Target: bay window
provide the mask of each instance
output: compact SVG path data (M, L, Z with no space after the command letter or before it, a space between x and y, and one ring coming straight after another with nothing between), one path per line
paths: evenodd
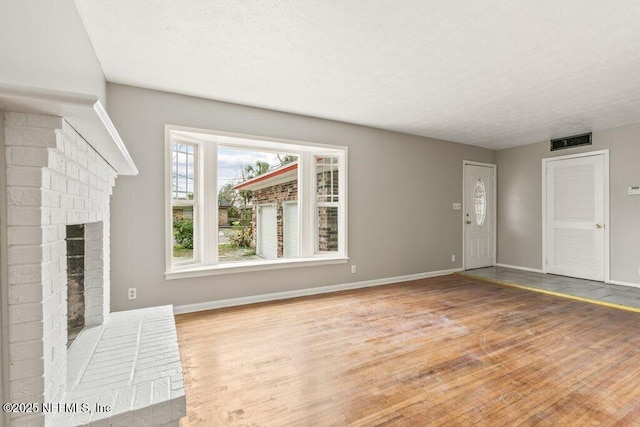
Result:
M166 126L166 277L172 278L330 263L345 263L347 259L346 147L248 136Z

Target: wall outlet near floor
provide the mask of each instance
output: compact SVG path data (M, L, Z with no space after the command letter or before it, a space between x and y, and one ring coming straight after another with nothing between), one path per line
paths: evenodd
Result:
M454 262L455 262L456 258L455 254L451 256L451 261Z
M137 297L137 288L129 288L128 291L128 299L131 300L135 300Z
M356 273L357 269L356 271L356 265L352 265L351 268L351 273Z

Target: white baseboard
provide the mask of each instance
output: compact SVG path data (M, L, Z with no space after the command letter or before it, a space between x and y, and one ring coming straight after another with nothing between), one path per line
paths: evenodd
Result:
M281 292L236 298L175 306L174 305L174 314L182 314L208 310L229 307L258 303L326 293L384 285L427 278L448 275L463 270L460 268L452 269L379 279L350 283L319 287L309 288L292 291Z
M497 263L496 266L506 268L518 270L532 272L539 273L543 273L543 269L537 269L512 265Z
M640 283L634 283L621 281L615 280L609 280L605 283L611 284L625 286L631 287L640 288Z

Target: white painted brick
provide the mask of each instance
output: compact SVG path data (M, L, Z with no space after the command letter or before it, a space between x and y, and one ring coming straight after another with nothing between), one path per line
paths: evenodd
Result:
M84 292L86 297L102 297L103 295L103 291L101 287L95 288L89 288L85 287L85 292Z
M63 154L59 150L51 149L49 151L48 162L46 163L50 169L61 174L66 175L66 160Z
M43 289L41 284L35 284L31 284L13 285L10 287L9 294L8 298L9 304L17 304L38 302L42 301L43 297Z
M54 225L65 224L66 224L66 213L67 211L63 209L50 209L50 224Z
M60 195L60 208L63 209L73 209L73 196L65 194L61 194L63 195Z
M42 167L47 165L49 156L47 148L43 148L21 147L15 146L8 148L8 160L10 165L17 166ZM7 141L4 142L9 145Z
M51 279L58 275L61 272L57 260L52 260L52 261L41 264L41 277L40 281L45 280Z
M41 206L42 201L41 190L37 188L29 187L17 187L7 187L7 200L8 206L30 206L37 207Z
M77 135L78 135L75 129L65 120L63 120L61 129L64 133L66 137L71 139L72 140L77 142Z
M85 298L85 303L86 305L90 305L96 307L100 307L104 304L104 299L101 295L100 297L89 297Z
M60 193L58 192L46 189L41 190L42 198L42 207L60 208Z
M51 296L52 292L52 280L47 280L42 282L42 294L43 298L46 298Z
M78 147L79 153L84 153L86 156L88 152L88 151L92 149L88 143L83 139L85 138L78 138L77 144L78 142ZM88 161L88 157L87 155L87 159Z
M43 262L43 255L42 246L36 245L31 246L9 246L8 251L8 262L10 265L31 264L35 264Z
M50 247L52 253L52 257L59 257L66 256L66 244L61 238L61 240L51 243ZM66 234L65 232L65 236L66 238Z
M28 341L15 343L10 346L10 360L21 360L38 359L42 359L43 355L43 345L42 341Z
M42 226L46 226L51 225L51 214L50 209L44 208L42 209L41 220L42 221L41 224Z
M13 427L42 427L45 423L45 418L44 414L39 413L37 414L28 416L23 414L17 415L15 419L12 418L11 425ZM27 403L26 399L24 403Z
M51 243L59 240L64 238L65 234L65 227L62 225L49 225L51 226L42 227L42 243Z
M100 270L104 268L104 261L105 261L102 257L98 258L90 258L85 255L85 269L88 270ZM90 241L85 240L86 244Z
M18 146L41 147L47 148L48 147L56 147L56 134L50 130L31 128L9 127L5 127L5 140L7 146Z
M58 266L57 271L60 273L66 272L67 270L67 261L66 257L60 257L62 258L58 258L57 261Z
M11 333L9 337L10 343L22 342L34 340L42 340L43 336L43 323L40 321L33 322L29 322L11 325Z
M80 179L83 181L88 178L89 174L87 170L83 170L87 168L88 164L88 157L86 153L86 148L84 152L83 151L81 146L79 146L77 155L78 157L78 163L82 169L81 170L81 175Z
M97 162L99 157L98 153L92 148L94 147L89 146L87 152L89 159L90 162L95 166L97 166ZM95 174L95 168L93 171L90 169L91 172Z
M90 412L76 412L73 416L70 421L70 425L75 426L84 425L90 422L92 415ZM89 397L84 397L77 400L78 405L85 403L90 404L88 405L93 406L97 400L97 396L91 396Z
M81 198L81 197L78 197L74 198L74 209L77 210L84 210L85 208L85 204L84 199Z
M89 221L89 213L86 211L79 211L79 223L88 223Z
M37 245L42 244L43 238L43 234L42 229L38 227L26 226L9 226L7 232L9 245Z
M33 377L26 379L22 379L18 381L10 381L10 395L12 399L20 399L26 397L31 397L35 398L44 392L44 378L40 377Z
M44 375L44 368L43 359L29 359L27 360L11 360L9 368L9 378L11 382Z
M92 200L98 201L99 202L102 197L102 195L103 193L99 191L95 188L95 185L92 185L89 190L89 198Z
M8 223L12 225L27 226L39 226L42 222L42 210L38 207L25 207L9 206L7 219Z
M50 189L58 192L62 193L66 192L67 188L67 178L64 176L56 172L52 172L50 179Z
M27 125L33 127L45 128L52 129L61 129L63 126L63 121L62 117L46 115L30 113L26 114Z
M64 290L66 286L67 280L66 272L63 272L58 275L52 278L52 293L59 292L63 291Z
M50 334L53 328L54 323L53 314L49 314L44 316L42 321L43 327L43 334L45 334L45 346L44 344L45 353L51 353L53 347ZM45 355L45 360L51 361L51 359ZM49 297L50 299L53 295Z
M71 179L77 181L79 178L79 167L74 163L70 161L69 160L66 164L66 175Z
M92 259L102 259L104 254L104 251L102 245L97 245L97 247L89 249L88 245L92 245L93 241L85 241L86 247L85 254L85 258ZM89 276L92 277L94 276Z
M65 155L70 158L71 161L77 162L78 158L78 151L77 146L75 142L68 139L66 141L65 139L64 149ZM68 167L66 171L69 171Z
M101 315L90 315L85 312L85 325L88 326L94 326L102 324L104 321L104 315L100 314Z
M5 126L18 125L23 126L27 124L26 113L5 111L3 112L4 118L4 122Z
M16 264L14 265L9 265L8 270L8 281L10 285L19 284L36 283L41 282L42 278L42 268L41 264Z
M38 167L19 167L9 166L7 169L7 185L10 186L35 187L42 187L43 178L42 169Z
M47 396L62 396L66 381L66 246L64 240L66 222L83 223L105 221L94 228L87 226L87 231L95 230L96 240L106 239L105 243L101 242L91 245L95 260L88 256L86 262L94 267L85 284L87 292L86 325L103 323L109 307L108 241L109 197L116 174L65 121L62 126L63 132L41 132L36 129L16 130L13 139L21 138L20 144L30 144L23 136L31 135L31 143L51 145L54 140L56 148L40 150L25 150L23 145L8 147L8 179L20 185L15 187L33 187L25 191L15 190L7 196L12 208L9 214L10 223L8 228L10 257L14 266L43 265L38 283L14 284L14 293L9 292L9 319L11 323L10 342L15 345L9 353L26 361L27 352L44 357L46 381L42 388L46 388ZM11 273L12 280L19 276L24 280L39 273L17 266ZM39 195L44 209L17 209L40 204L34 197L38 188L44 189ZM43 341L29 341L42 336L45 329L48 333ZM47 127L48 118L33 125ZM159 422L165 420L165 414L155 418ZM37 352L29 349L42 345ZM20 116L23 127L26 116ZM19 168L10 163L16 159ZM16 331L21 331L21 337L16 337ZM83 167L93 169L94 175ZM23 375L19 370L13 375ZM107 288L102 287L107 280Z
M70 224L78 224L82 222L80 218L81 218L80 212L75 210L68 210L67 213L67 223Z
M79 188L79 194L81 198L85 199L85 204L89 202L88 197L89 199L89 186L83 182L85 181L81 178L81 182ZM86 209L91 209L91 208L87 206Z

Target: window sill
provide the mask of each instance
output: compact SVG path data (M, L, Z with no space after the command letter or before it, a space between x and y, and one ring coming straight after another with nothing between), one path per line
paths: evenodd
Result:
M165 279L168 280L215 275L260 271L276 269L337 264L344 264L348 262L349 258L345 256L337 257L319 257L309 258L287 259L264 261L236 262L227 264L222 264L192 267L187 267L176 270L165 272Z

